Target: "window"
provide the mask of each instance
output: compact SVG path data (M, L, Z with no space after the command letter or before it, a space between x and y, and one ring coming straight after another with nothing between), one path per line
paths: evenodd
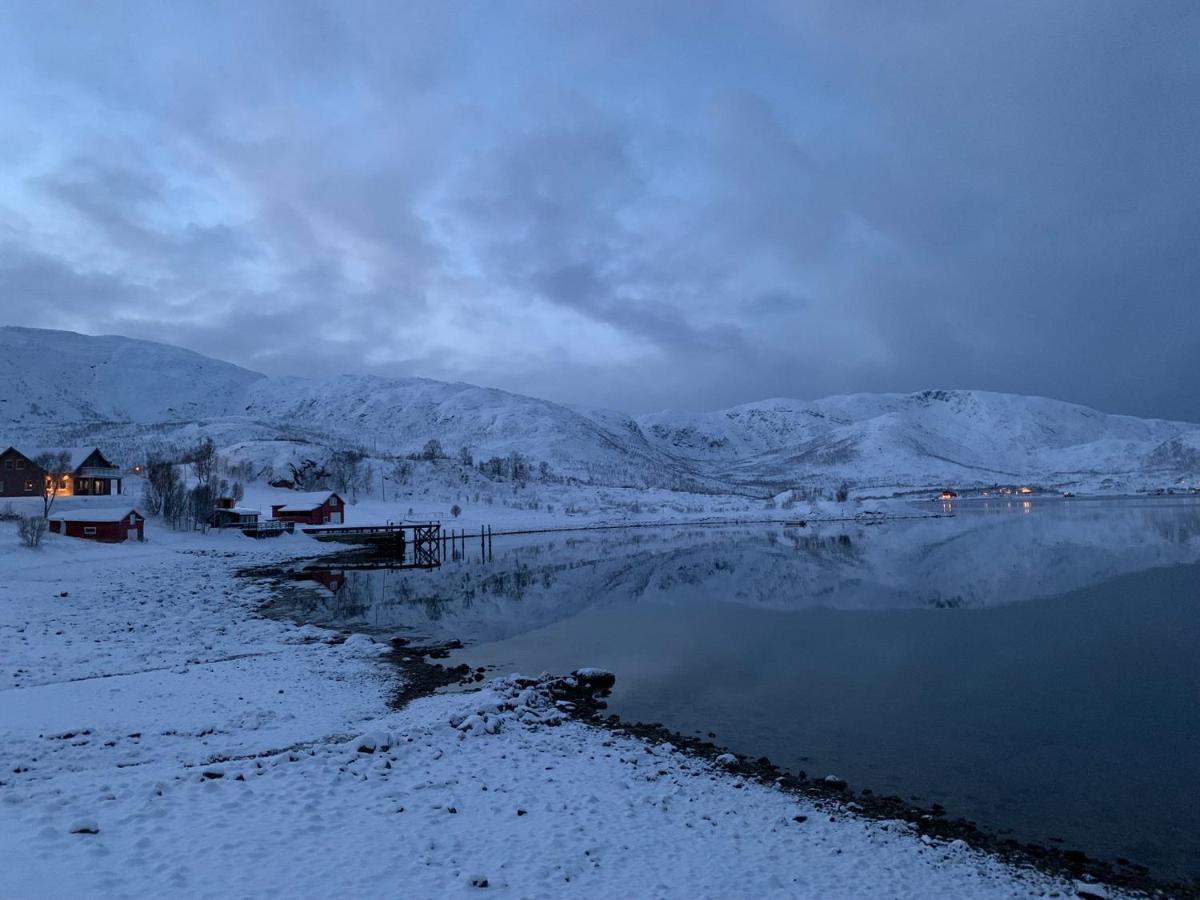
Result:
M7 470L13 470L13 459L6 459L4 463L4 468Z
M33 481L25 481L25 492L32 492L34 488L34 484Z
M83 530L84 535L97 535L97 528L94 526L85 526Z
M25 468L25 461L22 459L17 459L15 466L16 469L20 470Z
M87 491L89 483L87 479L78 479L78 489L80 492Z

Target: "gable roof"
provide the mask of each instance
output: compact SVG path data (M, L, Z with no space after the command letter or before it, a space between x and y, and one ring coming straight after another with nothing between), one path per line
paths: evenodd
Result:
M108 507L91 509L85 507L52 514L50 520L68 522L105 523L122 521L132 513L136 513L141 518L145 517L133 507Z
M270 508L283 512L311 512L319 506L324 506L332 496L341 499L334 491L310 491L312 492L294 494L288 498L286 503L272 503Z
M70 447L48 448L36 448L26 455L29 459L34 460L43 453L57 454L65 452L68 456L70 472L73 472L82 466L93 453L98 453L106 465L115 468L114 464L96 447Z
M315 492L297 493L289 496L285 502L271 504L273 509L285 512L308 512L324 505L330 498L338 495L332 491L321 491Z
M2 456L13 453L27 460L31 463L35 465L34 456L30 456L13 446L9 446L0 452L0 456Z

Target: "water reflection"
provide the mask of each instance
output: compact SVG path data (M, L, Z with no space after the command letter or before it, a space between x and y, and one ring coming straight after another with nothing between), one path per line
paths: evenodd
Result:
M918 798L1026 840L1060 839L1100 856L1132 858L1170 877L1195 876L1200 842L1200 502L1098 502L1019 499L955 504L956 518L808 527L686 528L496 539L494 561L469 558L427 573L343 568L295 573L310 587L287 613L307 622L470 642L452 661L534 673L594 664L618 673L612 708L626 718L661 722L679 731L713 732L728 747L818 775L835 772L857 785Z
M1022 501L957 505L954 519L920 519L879 524L841 523L815 527L688 528L587 532L497 539L493 560L483 561L478 551L432 572L393 571L386 568L309 568L295 577L318 588L288 612L305 622L386 632L414 633L434 639L499 640L573 616L588 607L635 600L676 606L695 603L701 595L721 602L775 609L985 608L1056 595L1152 567L1200 561L1200 502Z

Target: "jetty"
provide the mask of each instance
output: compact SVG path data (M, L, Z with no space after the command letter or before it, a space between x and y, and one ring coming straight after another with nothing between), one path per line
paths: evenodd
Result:
M445 530L439 521L419 523L389 523L381 525L346 526L318 526L302 528L303 533L319 541L367 547L399 561L407 567L431 568L440 566L445 555L455 560L465 558L468 537L465 530ZM492 531L489 526L479 530L481 552L491 555Z

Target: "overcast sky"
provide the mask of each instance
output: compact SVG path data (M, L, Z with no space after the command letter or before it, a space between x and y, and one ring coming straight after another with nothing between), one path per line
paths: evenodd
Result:
M773 396L812 398L838 392L973 388L1049 395L1119 412L1200 419L1200 2L828 2L478 2L33 2L0 4L0 322L161 339L269 373L371 372L469 381L595 407L710 409Z

